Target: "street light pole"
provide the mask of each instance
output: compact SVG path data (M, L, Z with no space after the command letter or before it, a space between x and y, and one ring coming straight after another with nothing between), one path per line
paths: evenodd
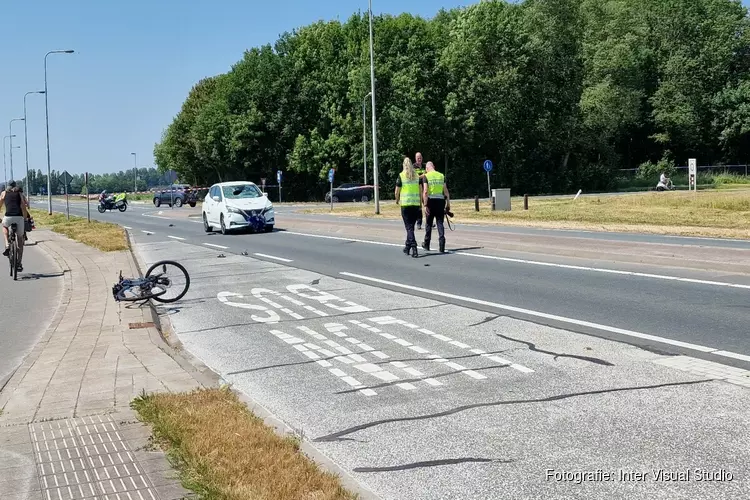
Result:
M14 179L13 168L13 161L12 152L13 148L12 141L12 137L16 137L12 133L12 123L16 121L24 121L24 119L22 118L16 118L18 119L14 119L10 120L9 126L10 142L10 176L11 180L16 180Z
M369 0L369 33L370 55L371 88L372 108L372 130L373 152L373 173L374 187L375 209L375 215L380 213L379 195L378 172L377 134L376 123L376 107L375 84L374 62L373 43L373 27L372 4L372 0Z
M366 135L366 99L371 95L370 91L363 99L362 105L363 113L363 155L364 177L364 184L367 185L367 168Z
M27 197L31 195L29 179L29 163L28 159L27 122L27 110L26 99L28 95L33 94L42 94L46 92L42 91L32 91L26 93L23 100L24 104L24 135L25 143L24 147L25 151L26 176L25 177L26 181L25 183L26 195Z
M51 51L46 54L44 60L44 84L45 106L46 136L47 162L47 185L48 207L48 214L52 216L51 180L50 150L49 131L48 97L47 74L47 57L51 54L57 54L61 53L68 54L74 53L74 50L54 50L56 51Z
M10 136L4 136L3 139L3 152L4 174L4 182L7 186L8 177L7 176L7 171L6 152L6 146L5 148L6 139L10 139L12 137Z
M134 159L134 196L137 191L137 154L135 153L131 153Z

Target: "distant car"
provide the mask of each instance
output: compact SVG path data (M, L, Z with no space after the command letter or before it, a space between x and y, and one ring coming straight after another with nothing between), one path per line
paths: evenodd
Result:
M229 231L243 229L253 229L272 232L275 222L275 215L272 203L255 183L244 181L216 183L209 190L203 202L202 216L205 232L212 232L214 227L219 227L222 234L226 235Z
M366 202L372 199L374 195L374 190L373 186L369 186L361 183L345 183L333 189L332 195L334 203L346 201L359 201ZM325 201L330 204L331 198L331 194L329 191L325 196Z
M195 191L191 190L189 185L179 184L175 184L173 187L158 191L154 196L153 201L154 205L158 207L163 204L170 206L174 201L174 206L180 208L183 204L187 204L192 207L195 207L197 203L197 197Z

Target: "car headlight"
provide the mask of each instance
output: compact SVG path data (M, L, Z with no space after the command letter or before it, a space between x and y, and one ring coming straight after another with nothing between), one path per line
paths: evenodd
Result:
M235 207L231 206L228 206L226 207L228 212L237 214L242 215L243 215L243 211Z
M262 213L263 214L269 213L268 212L273 210L273 206L272 205L268 205L270 206L266 206L263 210Z

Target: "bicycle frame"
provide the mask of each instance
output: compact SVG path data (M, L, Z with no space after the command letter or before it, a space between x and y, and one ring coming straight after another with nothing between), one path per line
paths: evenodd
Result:
M151 288L157 284L161 274L157 274L144 278L139 278L125 279L122 275L122 271L120 271L119 276L118 283L113 286L113 296L116 302L125 301L134 302L143 301L147 301L154 297L157 297L167 292L166 288L159 293L154 293L150 292ZM141 288L141 297L125 298L120 298L120 294L125 292L136 287ZM144 296L143 291L144 284L148 290L148 295Z

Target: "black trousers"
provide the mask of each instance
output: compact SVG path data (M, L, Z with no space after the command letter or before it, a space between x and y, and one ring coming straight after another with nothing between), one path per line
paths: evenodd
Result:
M419 218L421 214L421 206L407 206L405 207L401 207L401 213L406 231L406 238L405 247L409 248L416 247L417 245L414 232L415 223Z
M429 244L431 240L431 236L433 221L437 221L436 222L440 243L445 241L444 223L445 211L445 199L435 199L431 198L427 200L427 207L429 211L426 219L425 234L425 243Z

